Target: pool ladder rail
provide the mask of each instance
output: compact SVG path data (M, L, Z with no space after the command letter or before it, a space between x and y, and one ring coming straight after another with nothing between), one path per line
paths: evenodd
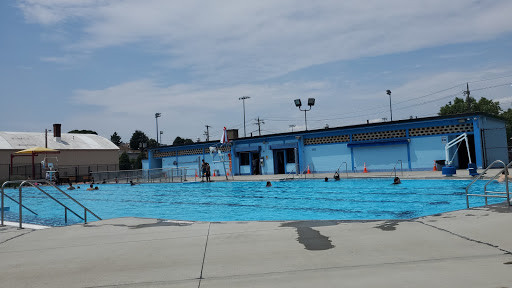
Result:
M469 208L469 196L480 197L484 197L486 207L488 204L488 198L505 198L509 206L511 205L510 201L509 186L508 175L509 177L509 169L512 165L511 161L507 166L502 160L496 160L489 165L483 172L478 175L474 176L472 182L465 188L466 196L467 208ZM477 181L483 178L487 171L495 166L497 164L501 164L503 167L499 172L488 180L484 187L484 194L475 194L469 193L470 187ZM489 184L497 179L503 172L505 176L505 191L491 191L487 190Z
M52 182L43 179L41 180L26 180L8 181L4 182L1 188L1 209L0 207L1 221L0 226L4 226L4 196L10 199L19 205L19 228L22 229L22 211L24 207L26 209L37 216L37 213L36 213L22 204L22 190L23 186L29 185L37 189L44 194L65 208L64 215L65 213L65 223L67 223L67 212L69 211L82 220L84 220L84 224L87 224L87 212L88 212L99 220L103 220L90 210L68 194L52 183ZM84 209L84 216L82 217L77 213L61 202L42 189L40 185L34 183L42 183L49 186L54 188L62 194L73 201L78 205ZM9 184L20 184L18 189L19 191L19 201L17 201L11 197L4 193L4 187Z

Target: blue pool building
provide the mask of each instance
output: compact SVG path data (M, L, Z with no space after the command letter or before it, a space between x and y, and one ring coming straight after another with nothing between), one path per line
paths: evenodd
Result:
M222 146L219 141L202 142L178 146L165 146L149 149L148 160L144 162L144 169L189 167L188 173L192 175L199 170L200 164L203 159L211 165L212 172L223 175L225 166L227 172L236 175L264 175L298 173L305 172L309 169L311 173L332 173L338 169L342 172L362 172L365 166L369 172L390 171L397 165L405 170L432 170L435 164L442 165L446 159L445 148L447 143L464 133L467 134L471 160L479 168L485 167L497 159L508 163L506 129L504 120L484 113L471 113L366 124L250 137L238 138L237 130L230 130L230 143ZM460 169L468 167L469 159L465 141L449 149L449 159L455 167ZM221 162L223 156L225 161Z

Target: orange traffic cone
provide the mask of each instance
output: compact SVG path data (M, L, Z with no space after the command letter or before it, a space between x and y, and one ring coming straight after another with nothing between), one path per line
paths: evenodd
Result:
M216 176L215 169L213 175L215 178Z
M228 173L225 175L229 176L229 171L225 172Z
M366 165L364 162L364 168L363 173L368 173L368 171L366 167Z
M308 164L307 170L307 174L311 174L310 169Z
M437 171L436 162L434 161L433 171Z

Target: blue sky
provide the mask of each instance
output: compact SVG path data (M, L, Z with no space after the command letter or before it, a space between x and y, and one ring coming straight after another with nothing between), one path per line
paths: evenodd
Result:
M210 125L210 139L219 139L223 128L236 129L243 135L243 113L241 96L251 96L246 102L246 134L257 131L256 118L264 119L263 134L278 133L304 129L304 114L293 105L293 99L316 98L316 104L307 115L309 129L341 126L379 121L390 116L387 89L392 91L393 120L436 115L440 107L461 95L467 81L474 97L485 97L499 101L503 109L512 108L512 28L510 16L512 1L469 1L465 0L439 1L351 1L228 1L108 0L7 0L0 2L0 64L0 93L4 110L0 113L0 131L43 131L54 123L61 123L65 132L75 129L91 129L108 138L116 131L127 142L135 130L142 130L151 138L156 138L155 113L160 112L159 130L163 131L162 143L170 145L176 136L204 140L205 125Z

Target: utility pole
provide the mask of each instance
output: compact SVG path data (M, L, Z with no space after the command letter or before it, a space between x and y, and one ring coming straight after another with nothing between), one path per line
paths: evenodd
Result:
M470 97L469 85L467 82L467 90L462 93L465 95L466 95L467 108L467 112L469 113L471 112Z
M208 125L205 125L206 129L206 130L204 134L206 137L206 141L209 141L209 128L212 126Z
M261 120L258 116L256 125L258 125L258 128L259 136L261 136L261 124L264 124L264 122L262 118Z

